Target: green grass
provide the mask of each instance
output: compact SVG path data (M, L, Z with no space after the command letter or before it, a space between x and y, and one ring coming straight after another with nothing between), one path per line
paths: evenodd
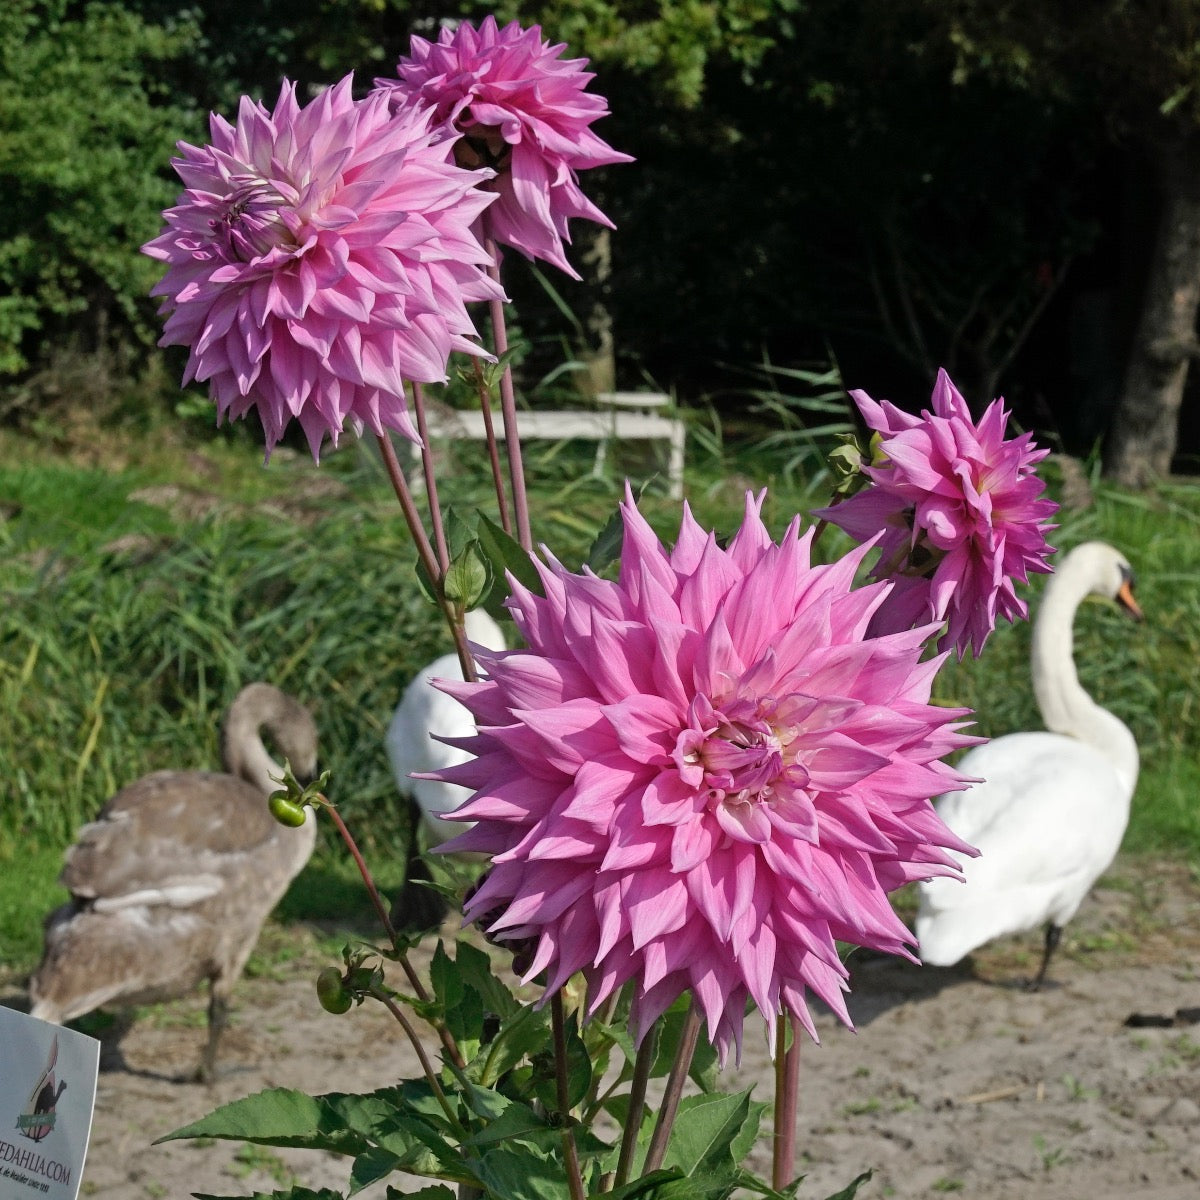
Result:
M1081 682L1098 701L1121 717L1134 732L1141 752L1141 768L1125 849L1200 857L1200 710L1200 483L1167 482L1141 495L1132 495L1096 482L1094 505L1080 512L1061 512L1053 543L1063 551L1089 538L1108 541L1128 555L1137 577L1137 594L1147 620L1136 624L1113 605L1098 600L1082 605L1075 624L1075 655ZM948 664L936 684L939 700L964 704L976 710L978 732L988 736L1041 727L1029 681L1029 624L999 627L979 660ZM1034 609L1045 577L1028 589Z
M404 684L418 667L448 647L445 636L414 583L412 549L371 447L349 441L319 468L281 452L266 471L248 438L183 445L175 439L101 443L82 466L43 446L1 434L0 472L0 511L20 507L0 528L0 868L0 963L28 966L37 954L42 916L61 896L54 883L63 847L117 787L154 768L215 766L220 714L241 684L266 677L307 701L321 728L323 765L332 770L330 792L386 879L397 879L406 830L382 746L382 734ZM1094 506L1062 517L1055 543L1063 548L1096 536L1122 547L1136 566L1146 623L1135 626L1108 604L1085 605L1077 625L1076 654L1085 686L1133 727L1142 749L1143 767L1127 847L1200 857L1200 508L1200 485L1168 484L1136 497L1097 485ZM764 517L777 534L798 510L823 502L824 480L799 470L792 446L767 455L758 445L723 446L719 424L699 422L690 452L688 492L698 520L727 534L739 523L746 487L771 486ZM528 461L535 535L569 564L578 563L621 492L621 472L650 472L653 462L617 459L606 477L593 478L591 446L535 447ZM938 700L975 707L980 733L1038 727L1028 677L1028 625L999 628L979 662L950 663L938 681ZM280 908L283 919L336 923L363 919L361 891L329 837ZM442 499L465 511L490 500L476 448L445 463ZM130 499L130 493L167 482L209 498L210 513L198 519ZM643 511L664 536L673 537L680 515L658 481L645 492ZM830 528L819 549L828 558L845 546Z

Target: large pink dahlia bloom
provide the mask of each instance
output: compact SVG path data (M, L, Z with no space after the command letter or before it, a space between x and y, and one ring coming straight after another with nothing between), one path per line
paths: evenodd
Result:
M514 247L530 258L543 259L578 279L565 256L563 241L569 241L568 220L578 216L611 228L613 223L579 190L577 170L633 160L612 148L588 127L609 112L604 98L584 91L594 75L583 70L586 59L559 59L566 46L544 42L538 25L524 31L515 21L501 29L490 15L477 28L464 21L454 29L443 28L436 43L414 36L409 57L398 60L398 79L377 79L375 83L398 103L413 101L433 108L439 120L450 121L461 136L456 150L461 163L495 167L497 176L488 186L500 195L486 219L496 241Z
M454 818L478 823L445 848L485 852L493 864L465 910L499 938L535 942L528 978L545 970L550 991L581 970L588 981L590 1012L630 979L635 982L634 1025L639 1040L675 997L692 990L722 1055L740 1042L747 996L767 1015L790 1010L815 1037L805 998L809 988L849 1023L843 997L846 977L835 939L905 955L912 936L894 914L885 894L910 880L958 873L948 848L972 854L938 819L929 798L963 783L940 758L972 740L958 731L963 711L930 706L930 685L942 660L920 661L928 629L870 639L865 630L889 585L851 586L863 549L830 566L809 565L810 532L800 537L797 519L775 545L760 519L761 498L748 497L743 526L725 549L699 528L686 508L676 546L667 552L628 497L622 509L625 531L618 582L570 573L554 561L539 566L545 598L516 585L509 606L529 649L478 656L489 677L478 683L441 685L474 712L480 732L462 743L478 757L440 776L477 790Z
M451 350L480 353L464 302L501 294L483 270L489 259L470 227L493 197L474 186L491 172L469 172L454 164L444 137L426 113L409 111L393 116L383 96L354 101L349 76L301 109L292 84L285 81L274 111L243 97L235 125L213 114L210 146L179 145L183 156L172 161L186 188L166 217L166 229L142 249L168 266L155 290L168 317L161 343L191 348L184 381L208 381L221 417L239 417L257 407L270 453L292 416L300 420L315 458L326 434L336 441L347 420L381 434L386 427L417 441L404 399L404 381L442 381Z
M1027 616L1027 603L1015 593L1015 582L1027 583L1029 572L1049 572L1047 535L1056 504L1040 497L1044 486L1033 469L1049 451L1035 447L1029 433L1006 441L1007 414L1000 399L993 401L975 425L965 400L945 371L940 369L932 396L932 410L913 417L885 401L877 404L863 391L851 392L869 428L879 436L877 455L865 470L873 485L818 514L860 541L879 536L880 557L870 577L893 580L895 586L878 611L871 632L893 632L928 622L947 623L938 648L955 648L961 658L969 647L977 656L1001 616L1010 621Z

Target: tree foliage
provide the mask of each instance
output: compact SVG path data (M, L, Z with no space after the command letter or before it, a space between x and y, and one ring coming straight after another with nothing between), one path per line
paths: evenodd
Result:
M195 116L185 105L169 101L162 76L168 64L187 48L190 33L183 24L172 31L150 25L116 4L91 4L76 10L62 0L10 0L0 8L0 192L6 200L0 207L0 374L21 371L47 340L83 332L92 340L107 331L149 342L152 332L151 306L146 296L157 269L138 253L138 246L154 233L159 211L173 195L165 169L176 138L195 132Z

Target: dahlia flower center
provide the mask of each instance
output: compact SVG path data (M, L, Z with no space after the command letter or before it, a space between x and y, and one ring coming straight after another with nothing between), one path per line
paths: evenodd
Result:
M295 241L280 211L289 202L274 184L256 175L234 176L224 212L209 223L214 232L231 255L240 261L249 262L266 255L279 246L295 246Z
M915 531L916 509L909 508L901 515L910 533L909 539L900 543L873 571L873 577L886 578L901 575L920 578L932 577L948 551L933 544L924 531Z
M770 702L753 705L740 701L722 711L713 709L703 697L693 708L693 723L678 735L674 758L683 781L707 795L709 807L764 804L788 797L808 783L808 773L788 749L794 734Z
M498 175L508 172L511 167L512 147L504 138L499 126L482 124L474 120L470 109L466 108L460 114L456 123L462 135L456 143L454 150L456 163L465 169L474 170L484 167L494 170Z

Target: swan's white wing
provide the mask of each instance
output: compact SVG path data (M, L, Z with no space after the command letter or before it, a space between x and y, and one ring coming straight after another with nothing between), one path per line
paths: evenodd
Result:
M413 773L437 771L466 761L471 756L465 751L438 741L437 737L463 738L476 733L472 714L459 702L433 686L433 679L462 679L462 670L456 655L448 654L429 664L410 683L396 709L386 735L385 744L397 785L402 792L413 796L425 816L425 824L432 838L440 842L465 829L466 825L441 821L438 817L465 802L471 792L457 785L409 778Z
M965 883L940 878L921 885L917 932L924 960L939 965L951 964L988 940L1052 920L1059 925L1070 918L1093 883L1114 858L1128 819L1129 796L1109 761L1095 749L1073 739L1049 733L1022 733L1000 738L973 751L958 766L964 773L982 778L985 782L938 800L938 812L953 831L981 850L980 857L963 862Z

